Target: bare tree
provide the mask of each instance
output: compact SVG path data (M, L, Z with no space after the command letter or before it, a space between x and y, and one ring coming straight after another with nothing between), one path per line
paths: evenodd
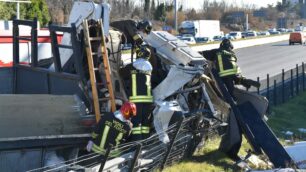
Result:
M135 6L134 1L128 0L111 0L108 2L111 6L112 10L111 9L110 19L112 20L125 19L130 18L135 16L134 9L135 11Z
M199 14L198 14L194 8L193 8L187 12L186 15L187 19L190 20L197 20L201 18Z

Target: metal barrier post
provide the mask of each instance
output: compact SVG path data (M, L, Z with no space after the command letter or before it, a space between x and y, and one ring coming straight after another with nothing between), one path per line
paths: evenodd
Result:
M107 160L107 158L112 148L112 146L110 146L106 151L105 155L101 157L105 157L102 159L101 165L100 163L100 167L98 171L98 172L102 172L105 164Z
M260 87L257 87L257 93L259 96L260 92ZM257 78L257 82L259 83L260 82L260 78L258 76Z
M19 38L18 40L19 34L19 29L18 25L17 20L13 20L13 78L12 82L13 88L13 94L16 94L17 90L17 72L16 65L20 64L19 63L19 54L20 56L19 49Z
M266 96L268 100L268 106L267 111L269 115L270 112L270 97L269 84L269 74L267 74L267 96Z
M18 22L17 20L13 20L13 66L17 66L15 65L19 64L19 54L20 56L19 47L19 38L18 40L19 35L19 31Z
M31 32L31 66L33 67L37 67L38 63L38 51L37 34L38 34L37 31L37 18L34 18L32 27Z
M302 87L303 92L305 89L305 71L304 62L302 62L302 83L303 81L302 85L303 89Z
M175 133L174 134L173 138L170 142L169 148L168 148L164 158L161 165L160 169L161 171L163 170L169 155L176 139L178 133L179 133L183 120L183 118L181 118L179 122L178 120L177 127L177 129Z
M72 23L71 26L71 35L70 33L72 46L73 51L73 55L75 63L75 67L77 72L81 77L82 80L84 80L85 76L82 61L82 54L80 44L77 39L77 31L75 23Z
M139 157L139 155L141 151L142 145L139 143L137 146L136 150L135 151L134 157L131 162L131 166L128 171L129 172L133 172L134 170L134 168Z
M276 85L276 80L274 80L274 84L273 97L273 102L276 107L277 103L277 96L276 98L277 94L277 92L276 88L277 90Z
M53 61L55 70L55 72L62 72L62 70L59 50L57 46L58 46L57 35L53 25L51 24L49 24L49 28L51 40L52 44L51 43L53 57Z
M270 93L269 88L269 74L267 74L267 96L266 96L269 101L270 97L270 94L269 91Z
M291 90L290 88L291 93L291 97L293 97L293 71L291 68L290 72L291 74L290 84Z
M298 64L296 64L296 95L298 95L299 91L299 75L298 68Z
M285 78L284 80L285 74L284 69L282 69L282 103L286 102L285 101L285 86L284 82Z

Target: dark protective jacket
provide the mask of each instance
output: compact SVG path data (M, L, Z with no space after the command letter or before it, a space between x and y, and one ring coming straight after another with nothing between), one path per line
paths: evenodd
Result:
M200 52L205 58L209 60L214 62L218 71L218 73L220 77L235 76L240 74L240 70L237 64L237 59L235 54L233 51L221 49L212 49L214 50L204 51Z
M138 103L152 103L153 101L153 97L151 93L151 71L141 71L136 69L135 67L131 66L131 87L129 95L130 95L129 99L131 102Z
M124 142L130 134L131 133L131 129L130 125L126 122L123 122L116 118L114 114L110 113L106 113L108 114L103 115L92 133L92 136L94 144L92 149L95 153L104 154L109 146L113 146L114 147Z
M116 29L120 31L125 35L126 39L126 43L132 43L130 44L135 45L135 40L139 39L139 35L137 27L137 22L133 20L119 20L121 21L117 21L110 23L110 27L111 26Z

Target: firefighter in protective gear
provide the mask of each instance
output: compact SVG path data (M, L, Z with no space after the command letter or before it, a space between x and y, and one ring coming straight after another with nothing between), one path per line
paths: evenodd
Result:
M116 21L109 24L114 28L117 29L123 33L125 37L122 42L129 43L130 43L134 46L132 47L140 47L143 42L143 38L144 34L148 34L151 32L152 28L152 24L151 22L147 20L142 20L144 21L137 22L133 20L123 20L119 21Z
M241 76L240 70L237 64L237 59L235 53L232 51L234 47L230 40L224 39L221 43L219 49L215 49L207 51L200 52L205 58L213 62L214 68L216 68L219 75L233 99L236 99L233 93L235 84L240 84L248 88L252 85L258 87L261 85L258 82L251 80L245 78ZM234 115L230 115L228 121L229 124L227 130L222 139L219 149L224 152L232 159L236 161L241 160L239 156L237 155L240 149L242 140L241 134L242 136L241 130Z
M113 112L115 113L110 113L103 115L92 133L92 140L88 141L87 147L86 148L88 152L92 151L96 153L104 155L106 151L110 146L115 147L124 142L125 142L130 135L132 127L132 123L130 121L131 118L136 116L137 112L136 108L137 109L135 104L131 102L126 102L121 106L120 110Z
M143 46L136 50L136 59L133 63L126 66L127 70L130 72L129 81L130 81L129 86L128 93L130 101L136 104L137 110L137 116L132 119L133 126L131 138L131 141L141 140L149 137L150 131L150 126L152 122L152 118L151 114L153 107L153 97L151 93L151 78L152 66L149 61L151 53L149 47Z
M213 62L214 65L217 70L219 75L226 86L230 94L234 97L233 93L235 84L240 84L244 86L248 89L252 85L256 87L258 87L261 85L257 82L249 79L244 78L241 74L240 68L239 67L237 63L237 58L235 54L232 50L235 48L229 39L224 39L221 43L219 49L216 49L205 51L200 52L205 58Z

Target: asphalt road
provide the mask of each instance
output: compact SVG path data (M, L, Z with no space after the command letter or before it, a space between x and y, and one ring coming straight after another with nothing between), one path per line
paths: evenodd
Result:
M288 70L294 68L295 68L296 64L301 64L302 62L306 62L306 45L297 44L289 46L287 41L278 42L274 43L261 45L245 48L234 50L236 53L238 59L238 63L241 69L244 76L251 79L255 79L259 76L261 79L266 78L267 74L271 76L281 73L282 69Z

